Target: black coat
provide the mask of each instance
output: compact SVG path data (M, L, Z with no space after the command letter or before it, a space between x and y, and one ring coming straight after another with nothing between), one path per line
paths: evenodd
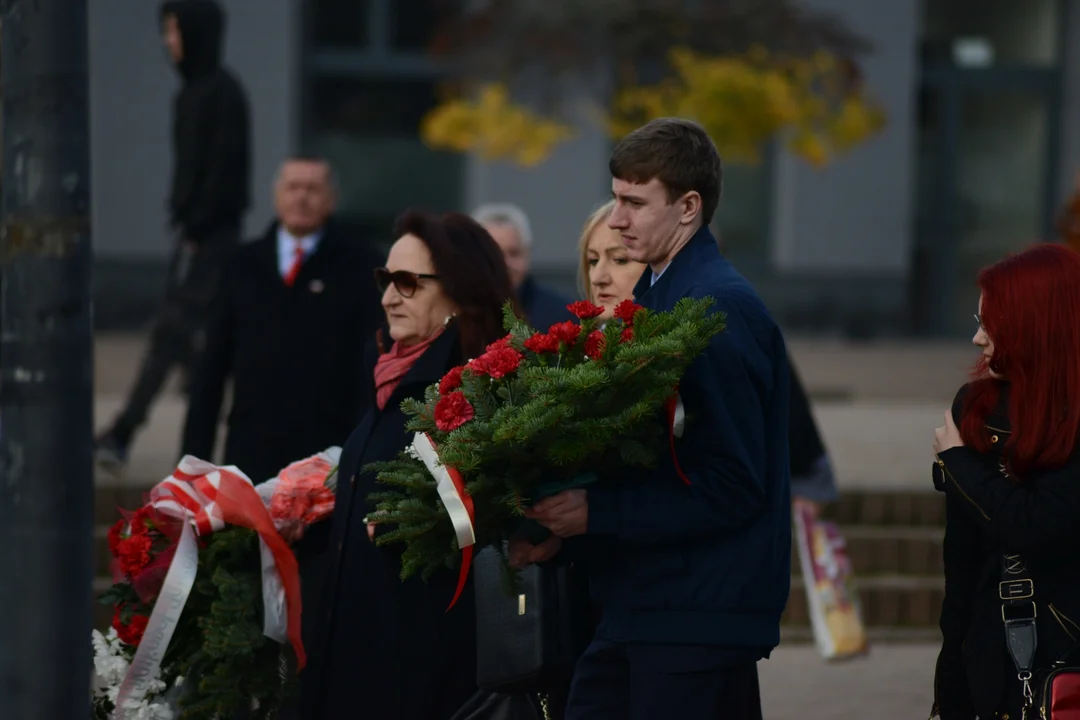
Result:
M276 224L262 238L237 249L226 268L211 315L206 344L194 376L181 450L205 459L212 458L226 382L232 379L233 393L224 458L226 464L235 464L257 483L274 476L287 464L334 445L341 445L366 409L363 386L367 382L362 365L363 347L383 318L371 273L377 262L358 241L341 235L332 224L328 224L314 253L306 260L292 288L285 285L279 267Z
M550 326L560 322L577 320L566 307L573 301L546 286L539 283L530 275L523 282L517 291L519 302L529 324L534 328L540 331L546 331Z
M361 470L369 463L392 459L412 441L400 404L406 398L422 399L425 388L463 361L453 325L415 362L382 411L373 406L352 434L343 450L335 509L324 556L317 558L310 543L300 558L301 565L323 564L325 581L319 584L321 598L306 588L303 601L309 613L304 625L309 664L301 675L304 720L368 717L383 720L445 720L475 692L476 662L475 606L471 580L455 606L447 612L457 581L456 570L437 574L426 582L415 576L404 583L399 579L401 546L378 547L368 538L364 518L371 509L365 498L377 488L374 476ZM371 352L365 370L372 396L375 353Z
M225 23L223 10L212 0L172 0L163 4L161 13L175 16L179 25L183 46L183 58L177 67L183 83L174 101L173 134L173 174L169 201L170 221L189 240L202 243L221 227L239 228L241 218L250 205L251 146L250 110L246 94L237 78L220 64Z
M1076 453L1064 467L1050 471L1030 473L1019 482L1005 476L997 461L1012 429L1006 414L1000 410L987 420L996 451L985 455L969 447L953 448L941 453L934 469L935 486L946 494L947 513L944 552L946 591L939 622L944 639L935 674L935 696L942 720L970 720L1003 716L1020 718L1021 686L1006 647L999 588L1003 553L1019 553L1030 571L1037 608L1038 647L1035 660L1035 671L1044 670L1074 647L1080 635L1080 529L1080 454ZM963 389L954 403L953 415L960 424Z

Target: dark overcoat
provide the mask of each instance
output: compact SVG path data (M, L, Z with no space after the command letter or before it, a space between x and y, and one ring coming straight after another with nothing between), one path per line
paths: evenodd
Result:
M277 225L272 225L263 237L239 248L228 263L211 313L205 347L195 372L181 450L205 459L212 458L226 389L231 380L232 398L223 462L236 465L257 483L275 476L286 464L345 441L365 411L364 383L371 383L371 375L363 376L363 348L383 319L372 275L376 257L359 241L330 223L291 287L285 285L279 268Z
M343 451L336 505L322 556L313 557L310 548L299 558L310 578L314 562L321 566L320 597L305 591L305 643L309 652L309 666L301 673L303 718L314 720L365 717L386 720L445 720L476 691L476 661L475 605L471 580L455 606L448 612L458 575L449 569L425 582L417 577L400 581L400 545L377 547L368 537L364 518L372 509L366 497L377 488L373 474L362 470L370 463L392 459L411 442L412 434L405 430L406 416L399 407L406 398L423 399L424 389L462 361L457 332L452 324L427 350L404 377L383 411L373 406L348 439ZM375 351L371 350L366 360L366 377L373 378Z

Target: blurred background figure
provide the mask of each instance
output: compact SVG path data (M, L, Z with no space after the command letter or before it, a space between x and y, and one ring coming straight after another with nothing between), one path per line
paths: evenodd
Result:
M361 373L361 352L383 319L372 273L379 262L361 242L340 230L331 219L337 200L334 176L329 164L321 158L297 156L284 161L273 189L277 218L261 237L238 250L226 268L208 328L206 345L196 369L183 436L182 453L212 459L227 381L232 380L233 390L223 462L239 466L255 483L273 477L287 464L343 442L367 409L363 387L369 380Z
M531 251L533 239L527 215L518 206L507 203L484 204L473 212L474 219L485 227L499 245L505 258L516 293L529 322L537 329L547 329L550 325L573 318L566 307L572 300L537 282L531 274Z
M98 463L114 472L124 467L135 432L146 420L150 408L174 368L180 367L189 381L209 305L217 291L223 267L240 240L242 219L248 207L251 157L249 108L245 92L239 81L220 64L226 15L214 0L175 0L162 4L160 15L162 37L169 57L181 78L181 88L173 103L173 172L169 203L169 222L176 238L164 303L152 329L145 357L124 409L96 442Z

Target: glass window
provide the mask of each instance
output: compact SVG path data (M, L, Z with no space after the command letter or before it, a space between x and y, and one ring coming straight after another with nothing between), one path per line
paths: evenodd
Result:
M424 79L377 79L358 77L316 78L311 86L308 143L311 150L328 158L339 175L341 186L339 212L349 223L367 228L371 239L386 239L394 216L408 207L420 207L435 211L460 209L464 161L462 155L431 150L419 139L419 124L424 114L436 104L437 81Z
M368 45L369 0L310 0L311 4L308 9L311 29L311 41L315 47L361 49Z
M928 63L947 64L969 67L984 67L996 65L1015 65L1044 66L1056 64L1058 59L1059 1L1053 0L922 0L921 34L923 61Z
M957 183L955 215L959 281L952 311L953 326L971 330L968 320L977 308L978 291L974 282L978 270L1039 239L1043 222L1046 168L1047 101L1038 94L1022 91L997 90L990 92L971 92L963 97L961 111L961 128L957 153Z
M443 16L447 3L436 0L396 0L393 4L393 48L397 50L425 51L430 48L439 23Z
M771 153L767 153L757 165L745 165L727 164L724 168L723 191L712 227L721 243L725 255L748 277L757 278L767 271L768 259L769 205L771 201Z

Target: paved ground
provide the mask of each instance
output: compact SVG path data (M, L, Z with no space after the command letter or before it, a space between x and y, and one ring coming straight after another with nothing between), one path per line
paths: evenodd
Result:
M811 646L782 646L775 651L772 658L759 664L765 720L921 720L927 717L933 700L932 682L938 647L931 645L883 645L873 647L869 656L841 663L826 663Z
M960 383L971 354L966 346L849 346L827 343L793 342L793 351L801 373L815 400L815 411L833 458L842 487L927 487L932 433ZM842 663L826 663L809 644L785 643L760 668L766 720L912 720L926 717L932 700L932 676L937 647L931 644L876 645L868 657ZM165 477L175 461L184 410L183 401L172 391L165 393L133 448L127 480L144 485ZM136 371L143 339L130 336L105 336L97 344L95 416L98 428L103 427L119 408Z

